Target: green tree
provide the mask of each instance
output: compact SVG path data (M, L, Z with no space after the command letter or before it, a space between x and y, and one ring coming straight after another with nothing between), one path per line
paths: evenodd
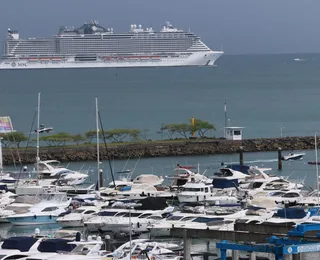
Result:
M72 137L72 141L76 143L77 145L78 147L81 141L82 142L86 140L86 139L83 135L79 134L76 134L71 136Z
M68 133L64 132L60 132L55 134L47 136L42 136L41 135L40 140L45 142L47 145L52 146L56 146L65 145L67 141L68 142L72 142L73 140L73 136Z
M205 137L205 134L210 130L215 130L215 126L214 124L210 124L208 121L204 121L199 119L195 119L194 126L192 127L191 125L191 131L197 132L198 134L201 138Z
M176 129L174 124L163 124L160 130L162 131L160 132L165 132L169 138L169 139L173 139L175 132L176 134Z
M190 137L189 136L191 132L191 125L187 123L183 123L179 124L167 124L162 126L161 131L166 131L169 138L172 139L173 139L174 135L177 134L181 136L186 139Z
M91 143L94 138L96 138L96 131L94 130L90 130L85 133L85 138Z
M10 132L12 133L7 133L2 135L1 137L3 138L2 143L3 141L4 146L8 147L9 146L12 144L16 145L19 149L21 143L28 140L28 139L24 134L23 132Z
M134 140L138 138L140 133L140 130L138 129L111 129L113 130L109 130L105 131L106 140L107 139L111 140L114 142L123 142L127 140L129 138L132 140Z
M175 132L179 134L181 136L187 139L189 138L191 131L191 125L187 123L183 123L179 124L174 124L173 127L175 128Z
M146 141L150 140L149 135L150 133L150 129L143 129L141 130L140 131L140 135L141 139Z

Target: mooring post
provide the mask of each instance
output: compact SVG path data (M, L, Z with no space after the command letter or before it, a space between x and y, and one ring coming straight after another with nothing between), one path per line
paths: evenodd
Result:
M300 254L299 253L297 254L292 254L292 260L300 260L301 258L300 259Z
M232 250L232 260L239 260L239 251L237 250Z
M282 151L281 147L278 147L278 170L282 170L282 152L280 151Z
M239 163L242 167L243 165L243 146L240 146L239 153Z
M190 253L191 251L190 246L191 248L190 238L188 238L187 229L184 229L184 233L182 234L184 234L183 239L184 237L184 260L191 260L191 255Z
M99 182L100 187L103 187L103 170L101 169L99 169L99 176L100 184Z
M256 260L256 252L250 252L249 255L249 260Z

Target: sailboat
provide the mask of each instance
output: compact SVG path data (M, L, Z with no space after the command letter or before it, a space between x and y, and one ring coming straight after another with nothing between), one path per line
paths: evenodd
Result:
M3 172L3 161L2 144L2 137L0 137L0 184L12 185L18 181L14 178L10 176L10 173Z
M40 134L46 132L51 131L41 131L44 129L44 125L40 125L40 103L41 93L38 93L37 116L37 128L35 131L37 135L36 142L37 140L36 149L36 160L34 173L36 174L38 180L28 181L24 182L16 188L16 193L20 195L25 194L36 194L49 190L56 190L56 185L61 186L72 186L82 184L88 178L88 174L82 173L65 168L60 166L60 162L55 160L41 161L40 156ZM51 126L50 129L54 129Z

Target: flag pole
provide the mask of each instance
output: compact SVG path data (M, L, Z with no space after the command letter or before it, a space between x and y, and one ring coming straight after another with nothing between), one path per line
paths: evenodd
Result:
M225 122L224 134L224 138L226 138L226 134L227 120L227 105L225 101L224 108Z

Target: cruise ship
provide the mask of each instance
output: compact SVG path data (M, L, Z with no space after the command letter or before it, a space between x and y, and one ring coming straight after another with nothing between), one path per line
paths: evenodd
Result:
M99 25L97 21L90 21L78 28L70 27L60 27L59 32L51 37L39 38L41 37L21 39L18 31L9 29L7 37L4 42L4 52L3 56L0 60L0 69L28 69L61 68L86 68L109 67L149 67L172 66L213 66L215 62L223 53L222 51L213 51L201 41L201 38L192 32L187 32L173 27L170 22L167 22L160 31L155 31L151 28L144 28L140 25L132 24L128 32L120 33L114 32L113 28L105 28Z

